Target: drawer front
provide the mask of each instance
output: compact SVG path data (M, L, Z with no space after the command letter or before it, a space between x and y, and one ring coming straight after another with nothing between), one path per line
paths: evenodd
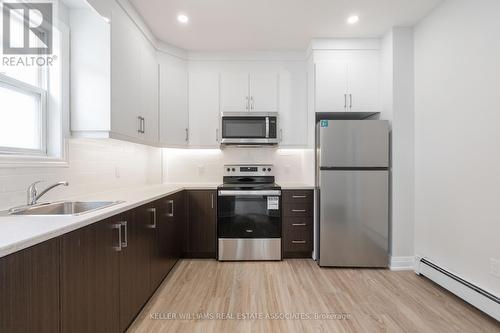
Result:
M283 191L283 202L288 203L312 203L314 199L314 194L312 190L287 190Z
M283 208L283 216L296 217L312 217L313 215L313 206L312 202L310 203L284 203Z
M313 248L312 243L312 233L310 229L305 227L296 227L288 229L284 232L283 239L283 250L286 252L311 252Z
M290 217L286 218L283 218L283 228L284 232L296 230L305 230L312 231L313 225L313 218L311 217Z

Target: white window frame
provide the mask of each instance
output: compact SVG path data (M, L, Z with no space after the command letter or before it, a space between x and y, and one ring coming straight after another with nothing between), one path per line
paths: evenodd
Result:
M0 147L0 173L2 168L61 167L65 168L69 166L69 144L68 139L70 135L69 128L69 89L70 75L69 54L70 50L69 37L69 28L66 23L62 21L58 15L57 4L54 0L55 10L53 31L54 55L58 56L55 66L40 68L38 87L6 75L2 75L0 81L6 81L9 85L26 92L25 88L36 94L43 94L41 104L44 108L42 112L44 129L42 145L43 149L38 150L6 147Z
M15 147L6 147L0 146L0 154L9 155L19 155L42 156L47 156L47 131L48 133L47 124L47 91L40 88L2 74L0 74L0 85L9 89L16 90L22 93L38 96L40 101L39 104L41 116L40 121L40 149L34 149Z

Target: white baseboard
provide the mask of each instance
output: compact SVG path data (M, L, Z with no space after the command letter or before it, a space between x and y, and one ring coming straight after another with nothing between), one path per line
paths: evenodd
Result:
M397 257L391 256L390 261L390 270L395 271L400 271L415 270L415 256Z
M468 282L458 277L458 279L464 281L464 283L458 281L456 275L451 272L452 276L447 275L448 271L436 266L436 268L430 266L423 262L418 262L417 267L417 273L423 275L456 295L480 310L486 313L500 322L500 303L490 298L495 296L490 295L490 297L475 290L476 286L472 285Z

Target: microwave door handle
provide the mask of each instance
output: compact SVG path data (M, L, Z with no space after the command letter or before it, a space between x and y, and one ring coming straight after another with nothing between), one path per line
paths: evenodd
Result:
M264 118L266 119L266 137L268 140L269 136L269 117Z

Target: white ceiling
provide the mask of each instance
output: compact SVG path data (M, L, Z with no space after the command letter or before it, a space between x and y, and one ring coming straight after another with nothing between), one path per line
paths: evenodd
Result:
M130 0L157 38L163 41L188 50L208 51L281 50L305 50L312 38L346 38L379 37L391 27L397 25L410 26L416 23L443 0ZM358 14L361 20L353 27L346 24L347 16ZM180 12L188 15L190 22L186 25L180 24L176 18Z

